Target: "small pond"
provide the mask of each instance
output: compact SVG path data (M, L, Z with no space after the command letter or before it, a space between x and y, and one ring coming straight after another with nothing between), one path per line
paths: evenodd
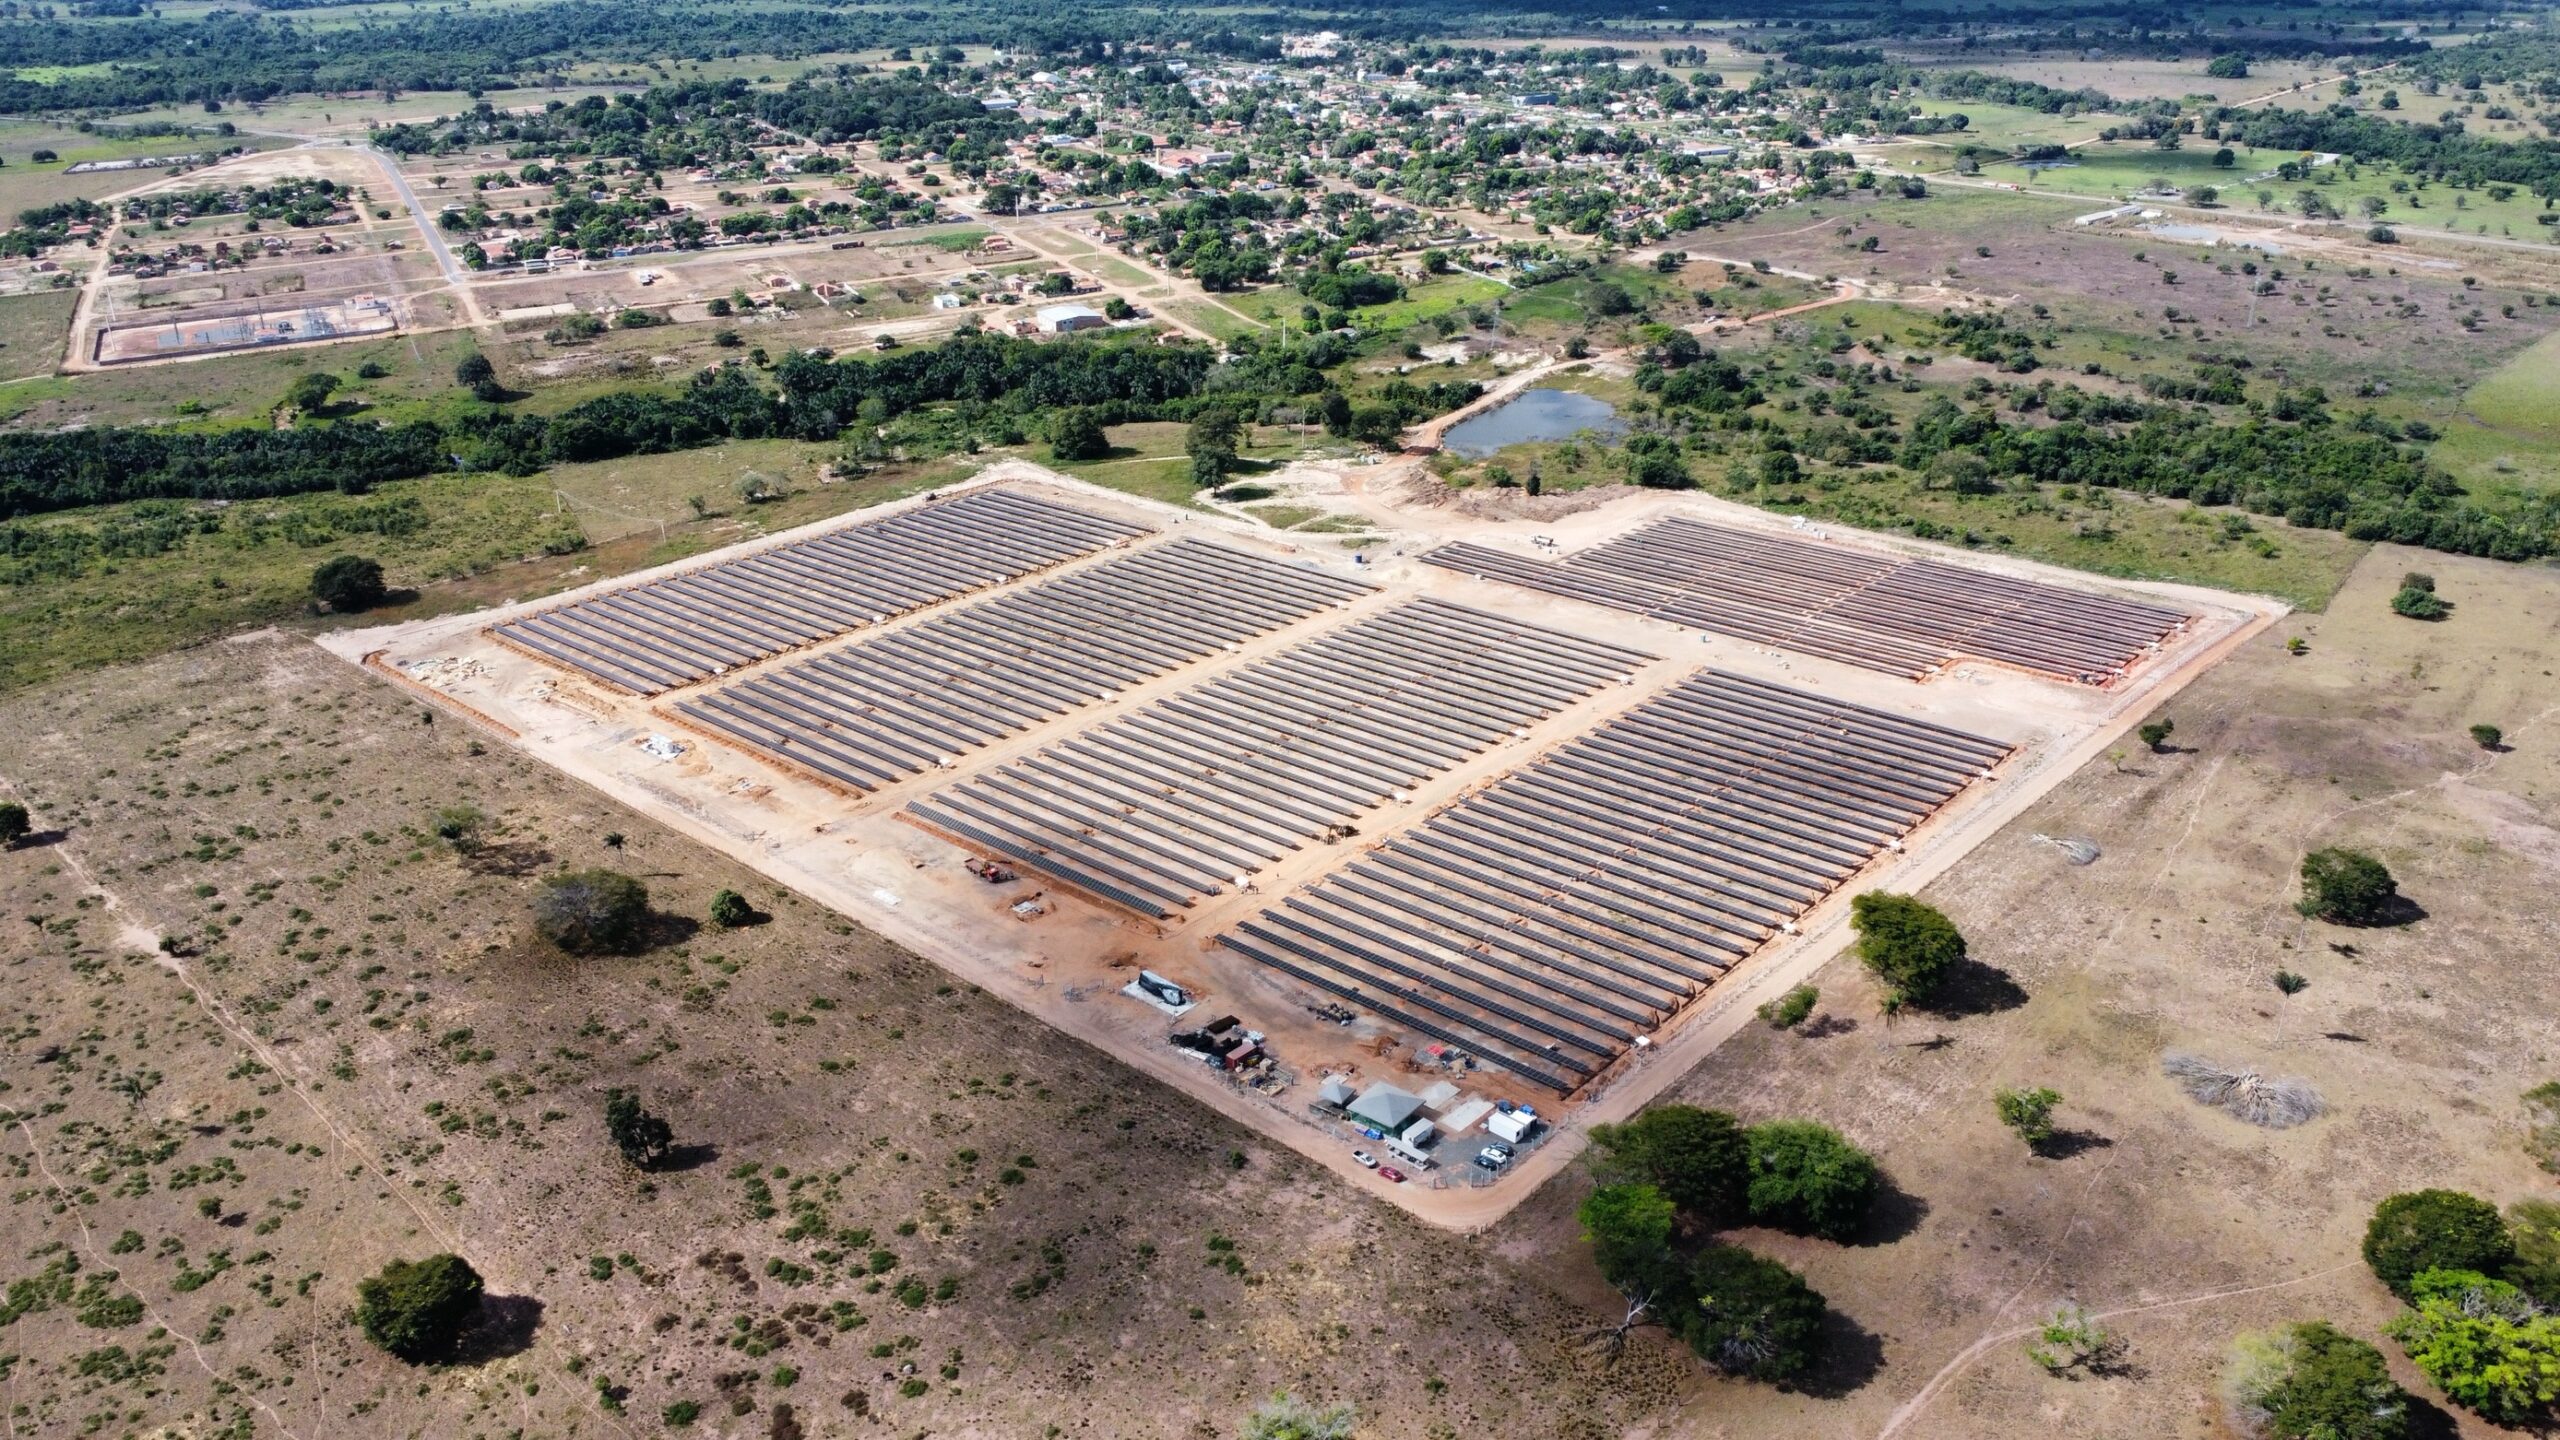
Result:
M1550 388L1532 388L1489 411L1470 418L1451 428L1443 438L1443 449L1472 460L1487 457L1508 446L1525 442L1563 440L1588 430L1612 440L1624 434L1628 428L1609 403L1583 393Z

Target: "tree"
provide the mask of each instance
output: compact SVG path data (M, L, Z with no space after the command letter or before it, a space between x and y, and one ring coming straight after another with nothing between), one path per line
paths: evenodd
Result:
M300 413L316 413L326 406L331 396L340 388L342 381L337 375L326 372L311 372L298 377L288 387L283 401L286 406Z
M710 903L708 915L713 924L725 929L733 929L749 925L755 918L755 912L749 902L737 892L725 888L717 892Z
M1787 1266L1737 1247L1718 1244L1702 1249L1688 1270L1692 1301L1667 1322L1704 1361L1726 1373L1770 1382L1798 1377L1819 1358L1826 1301Z
M2451 606L2438 595L2433 577L2422 572L2411 572L2404 575L2401 587L2394 595L2390 603L2392 610L2403 617L2431 621L2444 619L2450 612Z
M2305 895L2296 905L2301 913L2336 924L2360 926L2380 925L2390 919L2399 901L2395 880L2382 862L2365 852L2343 847L2330 847L2308 853L2299 866Z
M1596 1265L1604 1277L1619 1284L1654 1267L1668 1253L1677 1215L1672 1201L1650 1183L1602 1185L1583 1201L1576 1213L1584 1229L1584 1239L1592 1245Z
M2160 752L2175 728L2173 720L2164 717L2158 720L2146 723L2139 727L2138 735L2147 748L2156 753Z
M636 878L601 868L566 873L548 878L533 903L536 931L560 949L573 954L634 953L645 939L648 910L648 891Z
M1319 1408L1301 1401L1284 1391L1256 1408L1246 1418L1239 1440L1350 1440L1356 1428L1356 1414L1348 1404Z
M1853 1234L1866 1219L1881 1188L1882 1176L1871 1157L1829 1127L1810 1121L1772 1121L1745 1130L1749 1169L1745 1200L1754 1222L1838 1240Z
M627 1161L643 1170L653 1169L665 1159L672 1146L672 1128L664 1118L645 1109L636 1096L616 1087L608 1092L603 1112L607 1137Z
M2211 158L2212 165L2219 169L2230 169L2236 165L2236 155L2230 147L2226 146L2216 150Z
M2321 1321L2308 1321L2266 1335L2243 1337L2230 1389L2234 1400L2261 1440L2404 1440L2409 1430L2409 1397L2390 1377L2380 1350Z
M1185 452L1191 461L1193 485L1205 488L1216 486L1237 463L1239 446L1243 433L1242 421L1233 411L1222 408L1202 410L1191 423L1186 433Z
M375 1276L359 1281L356 1320L366 1337L397 1358L416 1363L449 1356L478 1314L485 1284L468 1262L449 1252L416 1261L391 1260Z
M388 596L381 565L372 559L344 554L315 567L309 587L314 598L336 613L357 613L379 604Z
M2503 743L2503 731L2497 725L2482 723L2470 725L2468 732L2472 740L2483 750L2497 751Z
M2002 1123L2015 1132L2032 1149L2039 1149L2051 1141L2057 1131L2051 1115L2063 1097L2049 1087L2023 1090L2003 1089L1995 1092L1995 1109Z
M483 385L494 381L496 377L494 366L483 353L473 351L463 356L456 364L454 374L458 385L476 390Z
M2207 63L2206 74L2212 78L2229 79L2245 78L2249 73L2247 57L2237 54L2223 54L2212 57Z
M1081 461L1103 458L1109 451L1109 441L1093 410L1081 407L1070 407L1060 412L1051 427L1050 445L1053 458L1062 461Z
M14 849L33 831L29 813L24 805L14 801L0 802L0 849Z
M1965 939L1950 919L1934 907L1908 895L1868 892L1853 899L1852 926L1858 935L1857 948L1860 959L1887 988L1887 1002L1892 1008L1924 1002L1956 964L1968 957Z
M2520 1427L2550 1423L2560 1402L2560 1315L2543 1312L2513 1286L2472 1270L2429 1270L2414 1278L2410 1296L2414 1309L2386 1327L2418 1366L2450 1399L2500 1424Z
M2508 1207L2509 1232L2516 1253L2501 1277L2522 1289L2545 1307L2560 1310L2560 1202L2545 1200L2523 1200Z
M1733 1223L1745 1214L1749 1175L1749 1152L1742 1128L1728 1113L1686 1105L1654 1105L1626 1123L1594 1125L1590 1139L1611 1161L1659 1189L1676 1207L1711 1227Z
M2411 1297L2416 1276L2431 1270L2463 1270L2495 1275L2503 1271L2516 1255L2512 1239L2496 1206L2465 1193L2440 1188L2391 1195L2377 1206L2364 1237L2362 1254L2378 1279L2405 1300Z

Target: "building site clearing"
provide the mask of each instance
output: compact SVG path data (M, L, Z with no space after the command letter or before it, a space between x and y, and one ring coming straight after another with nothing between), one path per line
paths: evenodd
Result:
M1396 509L1396 533L1353 549L1140 500L1009 461L958 487L532 604L384 629L336 631L321 642L630 806L685 832L1444 1226L1488 1225L1573 1158L1586 1125L1629 1115L1846 942L1847 899L1869 888L1916 889L2280 613L2276 602L1983 563L1909 541L1825 532L1693 495L1632 494L1560 519L1505 521Z

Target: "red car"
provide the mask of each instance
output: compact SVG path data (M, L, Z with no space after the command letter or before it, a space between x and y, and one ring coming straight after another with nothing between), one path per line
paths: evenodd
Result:
M1392 1182L1402 1183L1407 1177L1400 1170L1392 1166L1381 1166L1377 1173L1382 1177Z

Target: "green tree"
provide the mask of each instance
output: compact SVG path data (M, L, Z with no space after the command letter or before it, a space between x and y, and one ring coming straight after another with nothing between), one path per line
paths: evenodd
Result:
M29 812L23 804L13 801L0 802L0 849L13 849L33 831Z
M380 562L364 557L343 554L316 567L309 582L312 595L334 612L343 614L360 612L381 603L388 594Z
M534 902L534 923L539 934L564 951L574 954L634 953L645 941L648 913L648 892L638 879L598 867L549 877Z
M446 1252L415 1261L394 1260L358 1285L357 1323L368 1338L394 1356L414 1363L440 1359L451 1354L478 1314L484 1291L483 1279L463 1258Z
M737 892L724 888L716 893L709 905L709 917L712 923L722 928L732 929L746 926L754 920L755 913L750 903Z
M1668 1253L1677 1215L1672 1201L1652 1184L1639 1183L1602 1185L1583 1201L1576 1212L1601 1274L1616 1284L1653 1267Z
M2032 1149L2038 1149L2049 1143L2057 1132L2052 1113L2063 1097L2049 1088L2038 1087L2024 1090L2001 1089L1995 1093L1995 1108L2002 1123L2015 1132Z
M2534 1199L2515 1202L2508 1208L2508 1229L2516 1253L2502 1277L2525 1291L2544 1307L2560 1310L2560 1202Z
M2299 868L2305 894L2296 907L2301 913L2336 924L2356 926L2380 925L2391 918L2399 901L2395 880L2381 861L2363 851L2332 846L2306 854Z
M326 372L310 372L298 377L288 386L283 401L287 407L304 414L316 413L326 406L331 396L340 388L342 381L337 375Z
M2502 1425L2524 1427L2551 1423L2560 1404L2560 1316L2543 1312L2513 1286L2471 1270L2429 1270L2414 1278L2409 1295L2414 1310L2394 1320L2388 1328L2420 1370L2454 1402Z
M1691 1303L1667 1318L1672 1328L1706 1362L1725 1373L1767 1381L1797 1378L1819 1358L1826 1301L1795 1272L1779 1263L1734 1246L1711 1245L1700 1252L1690 1266Z
M1050 446L1052 458L1062 461L1082 461L1099 459L1108 454L1109 444L1105 431L1092 410L1082 407L1070 407L1061 411L1050 427Z
M1734 1223L1745 1215L1749 1175L1749 1149L1742 1129L1731 1114L1688 1105L1662 1104L1649 1108L1626 1123L1594 1125L1589 1137L1611 1162L1654 1186L1679 1209L1711 1227Z
M1836 1239L1852 1235L1866 1219L1882 1186L1882 1176L1871 1156L1828 1127L1811 1121L1771 1121L1745 1130L1750 1171L1745 1195L1749 1214L1756 1223Z
M2410 572L2404 575L2401 587L2394 595L2390 603L2392 610L2403 617L2431 621L2444 619L2450 612L2451 606L2438 595L2433 577L2423 572Z
M637 1097L619 1088L608 1091L603 1112L607 1137L627 1161L642 1170L653 1169L665 1159L672 1146L672 1130L668 1121L644 1108Z
M2391 1195L2376 1207L2363 1241L2362 1254L2378 1279L2404 1300L2410 1298L2416 1276L2431 1270L2463 1270L2499 1275L2514 1257L2514 1244L2503 1219L2494 1205L2465 1193L2441 1188Z
M2137 734L2146 747L2155 753L2159 753L2175 730L2174 721L2166 717L2140 725Z
M2234 1396L2263 1440L2403 1440L2409 1432L2409 1396L2390 1378L2384 1357L2378 1349L2321 1321L2310 1320L2265 1336L2244 1338Z
M497 379L494 364L484 355L476 350L465 355L456 363L454 374L457 383L466 388L476 389Z
M1242 421L1235 412L1220 407L1201 411L1186 431L1185 452L1190 459L1193 485L1203 488L1215 487L1236 466L1243 433Z
M2493 752L2499 749L2503 742L2504 736L2501 728L2492 724L2481 723L2471 725L2468 730L2469 736L2479 748Z
M1887 987L1888 1004L1895 1006L1925 1002L1954 966L1968 957L1965 939L1950 919L1934 907L1908 895L1868 892L1853 899L1851 925L1858 935L1857 950L1862 963Z

